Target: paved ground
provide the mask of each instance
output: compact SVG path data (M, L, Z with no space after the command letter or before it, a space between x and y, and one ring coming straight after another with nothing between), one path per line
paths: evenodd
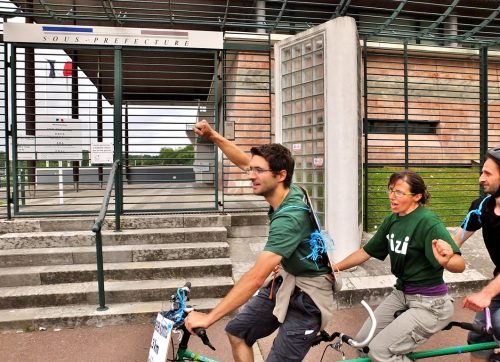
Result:
M140 325L116 326L107 326L99 328L86 328L68 329L56 331L42 331L0 334L0 360L4 362L104 362L146 362L153 329L150 323ZM232 361L229 345L225 336L223 329L229 319L223 319L209 329L209 337L217 350L213 352L201 344L198 338L193 338L190 347L196 351L224 362ZM350 335L354 335L367 315L362 307L356 307L350 309L340 310L336 312L334 321L328 327L329 332L340 330ZM465 344L466 332L462 330L456 329L452 331L444 331L434 336L424 347L431 348ZM456 300L455 320L462 321L470 321L473 313L460 307L461 300ZM327 345L323 344L311 350L304 361L309 362L319 362ZM431 359L436 361L459 362L468 361L468 355L452 355ZM323 361L336 361L341 360L341 355L332 349L327 347ZM267 355L272 343L272 336L258 343L263 356ZM348 347L344 348L348 358L355 358L354 351Z

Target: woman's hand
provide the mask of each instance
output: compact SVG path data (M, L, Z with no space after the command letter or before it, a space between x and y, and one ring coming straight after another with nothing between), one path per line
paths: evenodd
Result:
M443 240L439 239L434 239L432 242L432 247L435 258L440 265L448 271L456 273L463 272L465 268L465 262L462 256L454 252L450 244Z

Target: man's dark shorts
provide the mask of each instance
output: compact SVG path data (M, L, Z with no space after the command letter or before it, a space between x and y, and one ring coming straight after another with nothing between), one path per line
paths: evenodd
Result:
M279 327L279 332L274 341L267 362L295 361L302 361L310 348L312 341L318 332L321 324L321 315L319 310L308 295L296 288L290 299L290 303L284 323L280 325L273 312L277 290L281 284L281 278L277 278L274 287L272 300L269 299L270 286L262 288L257 295L250 299L241 312L226 325L226 332L244 340L248 346L252 346L258 339L268 336Z

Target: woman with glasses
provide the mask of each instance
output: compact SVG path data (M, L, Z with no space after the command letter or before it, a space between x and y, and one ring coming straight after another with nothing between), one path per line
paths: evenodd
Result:
M409 360L404 355L410 352L448 324L453 315L453 300L448 294L448 289L443 279L443 269L457 273L465 270L465 264L458 247L439 218L424 206L430 197L423 179L413 171L404 171L390 175L387 192L392 213L387 216L374 235L365 246L356 251L337 264L340 270L348 269L363 263L372 257L383 260L389 255L391 264L391 271L397 278L394 290L376 309L377 328L374 337L369 345L369 355L373 361L402 361ZM370 325L367 320L355 339L362 340L367 335Z

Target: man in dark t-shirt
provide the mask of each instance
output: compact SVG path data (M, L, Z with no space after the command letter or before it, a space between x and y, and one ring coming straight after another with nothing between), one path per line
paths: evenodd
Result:
M494 278L481 290L466 297L463 302L463 306L477 312L475 322L481 325L485 324L484 308L490 307L495 339L500 340L500 219L500 148L495 148L488 151L479 181L484 188L485 196L473 201L466 217L460 228L455 232L454 239L459 247L477 230L482 229L483 239L488 252L495 266L493 274ZM469 332L468 339L468 344L492 341L493 337L481 335L475 332ZM479 351L471 353L471 361L488 361L493 351Z

